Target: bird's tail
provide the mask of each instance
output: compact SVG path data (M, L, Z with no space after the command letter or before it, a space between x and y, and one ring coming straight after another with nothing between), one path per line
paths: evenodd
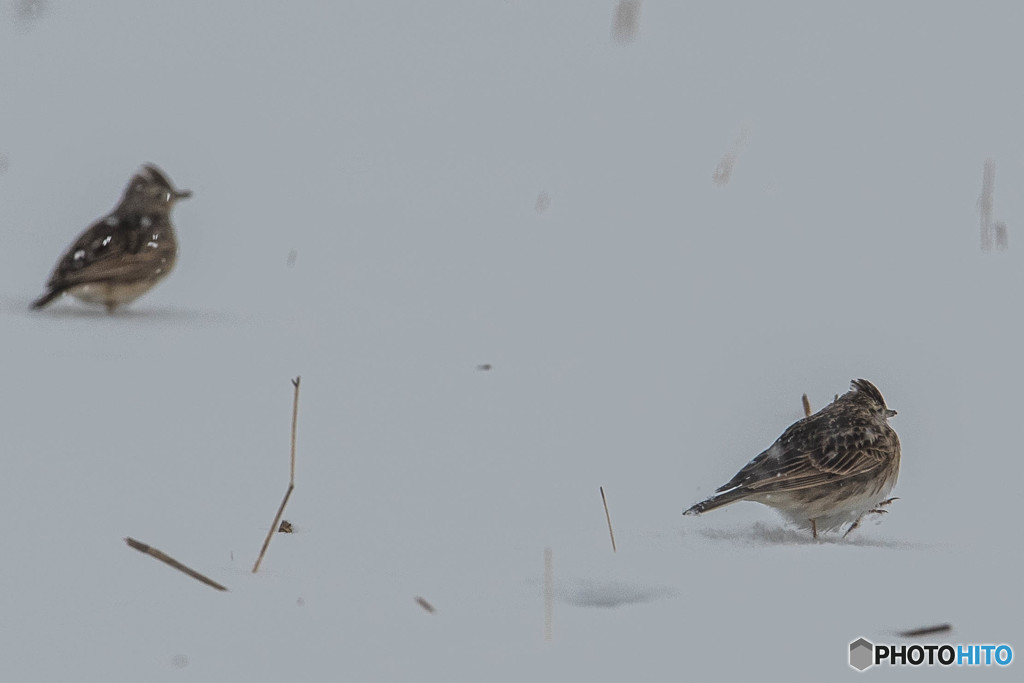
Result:
M694 505L682 513L685 515L698 515L730 504L748 498L749 492L742 487L739 487L717 493L703 501Z
M31 309L36 310L43 308L63 293L61 289L52 289L31 303Z

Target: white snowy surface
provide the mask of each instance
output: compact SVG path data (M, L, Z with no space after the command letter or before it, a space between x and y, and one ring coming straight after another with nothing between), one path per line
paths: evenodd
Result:
M213 681L836 680L859 675L846 664L849 641L897 642L896 631L945 621L955 628L933 642L1012 644L1024 656L1020 543L1024 180L1021 3L644 3L633 42L612 40L616 2L279 3L0 1L0 516L4 524L0 585L0 678L11 681ZM801 393L818 409L859 376L876 382L896 416L904 460L892 512L851 535L813 542L768 508L745 502L693 519L679 513L724 482L801 415ZM27 309L70 239L113 206L131 173L151 161L195 196L174 210L182 250L177 270L150 294L114 317L66 300L36 314ZM276 535L258 575L249 572L287 483L292 376L302 375L296 488L285 514L297 532ZM984 159L996 159L995 217L1009 224L1010 250L980 252L978 203ZM229 586L220 594L125 546L126 535L151 544ZM555 587L551 642L544 641L543 548L552 547ZM619 552L612 554L598 486L607 491ZM863 675L901 680L934 672L874 669ZM736 157L727 185L711 179L728 152Z

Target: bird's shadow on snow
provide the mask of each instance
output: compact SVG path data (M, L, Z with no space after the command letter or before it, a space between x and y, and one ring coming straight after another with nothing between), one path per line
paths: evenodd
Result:
M855 530L849 537L844 538L842 531L836 532L820 533L815 540L810 531L781 526L775 526L762 522L757 522L748 527L720 529L712 528L699 529L695 533L706 539L713 541L735 542L751 545L773 546L782 545L805 545L809 546L824 545L890 548L911 548L920 546L909 542L894 539L876 538L863 535L864 529Z
M219 311L199 310L170 306L157 306L149 307L142 305L135 307L118 309L110 314L101 306L88 306L57 302L50 306L41 310L30 310L30 300L13 299L4 297L0 302L0 308L6 313L20 314L30 317L53 320L84 320L107 321L115 324L122 321L197 323L217 323L231 321L232 315Z
M556 592L558 599L563 602L580 607L603 608L615 608L627 605L641 604L671 597L675 592L672 588L665 586L634 584L622 581L601 581L586 579L577 579L570 584L559 587Z
M165 322L213 323L228 320L229 316L223 313L211 311L202 311L173 307L162 307L116 310L111 314L102 309L91 309L69 306L43 310L36 313L38 316L59 319L88 319L118 321L123 320Z

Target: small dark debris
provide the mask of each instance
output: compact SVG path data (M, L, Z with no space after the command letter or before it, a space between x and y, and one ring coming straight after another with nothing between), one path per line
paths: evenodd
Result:
M293 533L293 527L291 523L286 520L282 520L279 527L278 532L281 533Z
M481 364L476 366L477 371L489 371L493 368L492 364L486 363L485 364Z
M942 633L946 633L952 631L952 625L948 623L925 627L898 632L899 637L918 637Z
M423 598L419 596L416 596L415 601L427 612L432 614L436 612L435 608L427 601Z

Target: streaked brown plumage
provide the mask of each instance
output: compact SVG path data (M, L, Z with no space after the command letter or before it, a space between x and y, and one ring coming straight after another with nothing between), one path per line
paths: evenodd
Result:
M851 390L818 412L791 425L772 446L757 456L710 497L686 510L683 514L696 515L742 500L753 500L776 508L796 523L815 531L833 529L850 522L848 533L858 526L862 516L891 501L886 498L898 479L900 460L900 441L887 420L897 412L887 408L879 390L869 380L853 380Z
M170 212L177 201L191 196L191 191L175 189L167 178L155 165L145 165L130 181L119 203L113 211L80 234L59 260L47 284L47 292L31 304L33 309L40 309L66 292L88 303L102 303L110 313L118 306L129 303L145 293L166 276L176 263L177 243L174 229L170 221Z

